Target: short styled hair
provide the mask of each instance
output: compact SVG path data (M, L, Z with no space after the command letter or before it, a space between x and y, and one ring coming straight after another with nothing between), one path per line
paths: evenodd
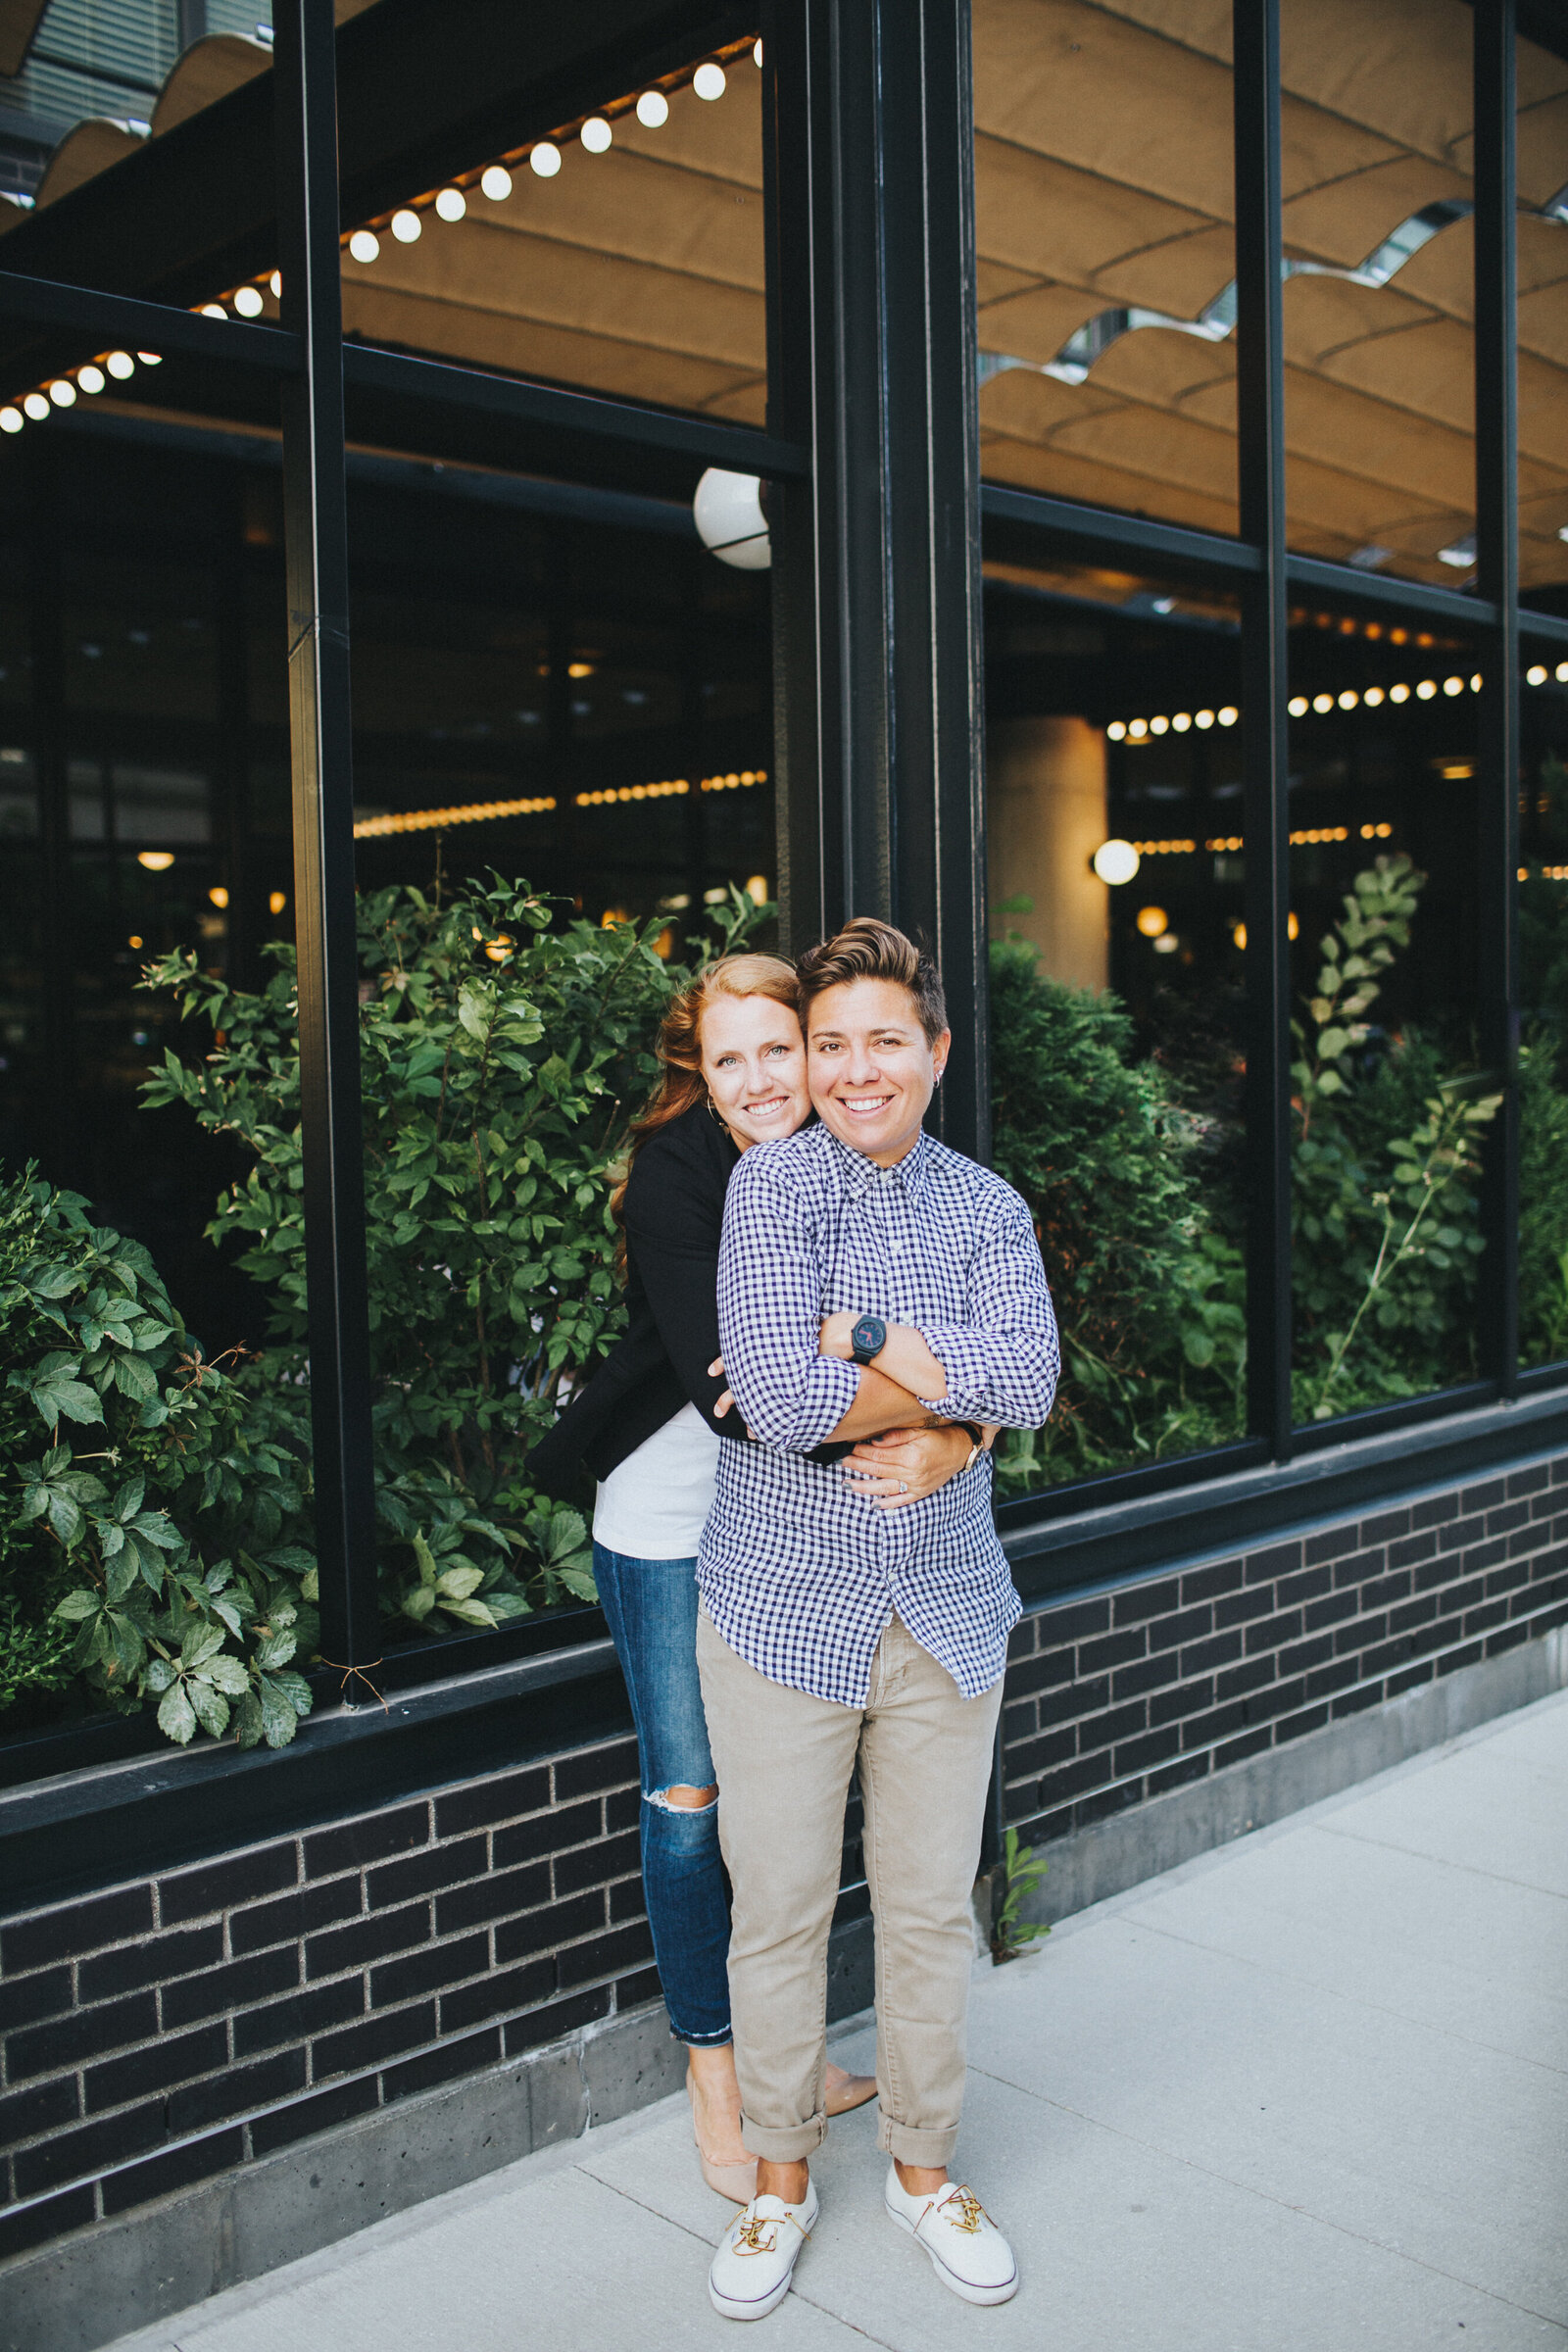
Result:
M798 963L802 1027L808 1032L810 1008L816 998L830 988L861 980L886 980L902 986L909 994L928 1044L933 1044L949 1025L941 975L931 956L897 928L874 917L855 917L832 938L805 952Z

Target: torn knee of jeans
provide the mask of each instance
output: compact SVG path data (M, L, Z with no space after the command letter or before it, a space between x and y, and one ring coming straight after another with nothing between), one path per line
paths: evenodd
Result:
M666 1788L644 1792L646 1802L659 1809L667 1811L696 1812L710 1810L716 1804L718 1793L716 1784L700 1788L689 1785L673 1785Z

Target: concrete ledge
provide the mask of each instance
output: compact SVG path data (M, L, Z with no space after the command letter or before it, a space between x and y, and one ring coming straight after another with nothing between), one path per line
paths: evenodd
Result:
M1046 1844L1038 1850L1050 1874L1023 1908L1027 1919L1053 1923L1354 1785L1494 1718L1568 1687L1568 1625L1536 1640L1454 1672L1193 1784Z
M662 2003L612 2017L560 2043L373 2113L121 2218L76 2233L0 2269L0 2352L86 2352L528 2155L654 2103L681 2085L685 2062ZM834 1935L829 1953L829 2015L834 2022L869 2006L872 1981L871 1922L861 1919Z

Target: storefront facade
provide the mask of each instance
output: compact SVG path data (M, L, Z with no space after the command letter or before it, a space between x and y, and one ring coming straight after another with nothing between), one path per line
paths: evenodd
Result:
M263 35L195 20L168 34L144 119L67 127L0 236L0 821L6 833L2 1144L146 1245L206 1348L264 1343L265 1297L200 1237L244 1155L136 1093L164 1053L201 1050L142 967L180 949L229 989L260 987L274 937L296 947L314 1548L320 1628L311 1712L288 1746L168 1745L143 1714L36 1715L2 1741L0 1986L10 2290L51 2342L90 2344L356 2226L368 2179L383 2211L658 2095L672 2078L637 1878L635 1750L603 1620L579 1602L420 1641L377 1594L375 1269L368 1276L355 891L453 891L493 870L669 958L716 904L765 904L787 950L864 910L924 933L942 957L956 1036L941 1133L1009 1174L1034 1205L1067 1338L1063 1412L1003 1449L998 1513L1023 1600L991 1811L1046 1852L1059 1914L1568 1679L1560 1488L1568 1473L1568 15L1544 0L1405 0L1375 15L1329 0L775 0L750 11L599 0L567 21L503 6L294 1ZM720 561L692 501L713 470L759 482L763 564ZM852 1813L834 1971L840 2013L867 1998L867 1921ZM67 105L44 12L16 122Z

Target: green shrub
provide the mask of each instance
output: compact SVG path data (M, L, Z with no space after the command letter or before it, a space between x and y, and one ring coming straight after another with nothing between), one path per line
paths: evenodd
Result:
M317 1642L312 1555L296 1540L305 1520L306 1489L283 1416L242 1394L230 1371L205 1358L186 1331L144 1249L89 1222L83 1202L37 1180L30 1171L0 1183L0 1335L9 1371L0 1397L0 1703L22 1725L48 1717L74 1683L87 1704L127 1712L156 1696L165 1733L183 1743L198 1728L280 1746L310 1705L310 1690L290 1662Z
M563 1376L588 1369L622 1327L608 1201L627 1117L642 1105L654 1074L653 1034L671 990L692 976L655 952L663 923L551 926L550 906L525 886L494 878L445 903L411 889L387 890L360 901L361 1042L378 1548L383 1608L407 1637L492 1627L568 1594L595 1596L582 1515L541 1496L525 1478L523 1453L552 1416ZM247 1395L290 1398L304 1434L309 1383L293 950L275 947L276 974L261 994L237 993L183 954L166 958L150 975L214 1041L216 1050L191 1062L170 1055L143 1092L148 1104L183 1102L204 1127L239 1138L254 1164L220 1201L211 1236L239 1245L237 1263L266 1289L272 1306L271 1345L240 1377ZM719 951L741 942L762 913L735 892L715 922Z

